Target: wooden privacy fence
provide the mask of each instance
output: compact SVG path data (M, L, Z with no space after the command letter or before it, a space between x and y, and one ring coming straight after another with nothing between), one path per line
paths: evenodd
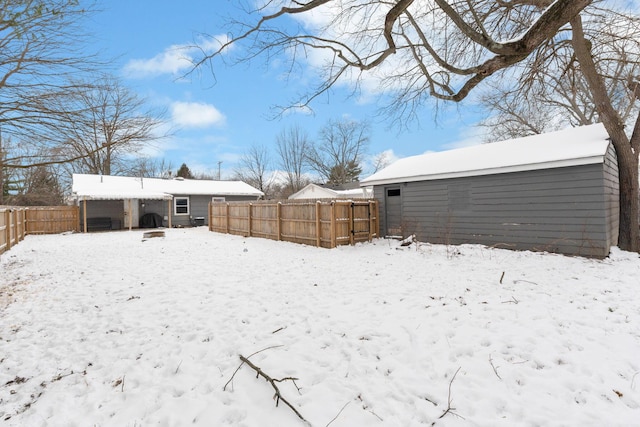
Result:
M26 234L56 234L69 231L80 231L79 226L79 206L54 206L52 207L31 207L25 208L26 216Z
M0 207L0 254L1 254L7 251L24 239L25 233L25 218L24 209L22 208Z
M209 204L209 227L210 231L305 244L328 248L334 248L339 245L354 244L358 242L370 241L379 235L378 204L377 200L362 200L358 201L289 201L215 202Z
M20 242L28 234L55 234L68 231L79 231L79 208L76 206L57 206L55 207L0 207L0 254L6 251Z

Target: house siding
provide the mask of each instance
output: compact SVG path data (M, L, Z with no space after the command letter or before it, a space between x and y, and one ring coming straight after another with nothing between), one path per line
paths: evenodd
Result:
M604 201L607 229L607 242L608 246L614 246L618 244L619 228L619 175L617 158L613 144L610 144L607 151L603 168L604 196Z
M600 257L608 255L610 243L617 239L617 226L612 223L617 214L617 168L614 155L608 170L603 171L603 165L599 164L481 176L404 183L400 185L402 201L402 223L404 236L415 234L420 241L445 244L477 243L492 246L523 250L537 250ZM374 195L380 202L381 231L387 231L385 213L385 188L397 187L398 184L375 186ZM608 184L603 187L603 177Z
M232 201L255 200L255 196L242 196L236 195L232 196L206 195L183 195L177 194L173 197L189 197L189 207L190 211L189 215L175 215L173 201L170 202L158 200L152 200L147 202L143 213L147 213L151 212L159 214L164 218L168 216L168 206L171 206L172 226L190 226L192 218L204 218L204 224L208 226L208 206L213 197L224 197L226 201ZM164 220L163 225L168 227L168 222Z

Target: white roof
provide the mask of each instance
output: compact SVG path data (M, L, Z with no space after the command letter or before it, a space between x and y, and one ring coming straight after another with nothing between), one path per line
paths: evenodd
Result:
M312 199L335 198L339 198L343 199L347 198L364 198L371 197L372 190L368 188L358 188L346 190L335 190L328 188L319 186L319 185L311 183L289 197L289 199Z
M603 163L609 143L609 136L601 123L586 126L566 129L561 131L446 151L429 153L401 159L369 177L361 181L361 185L378 185L391 183L430 180L544 169L598 163Z
M221 181L205 180L148 178L82 174L73 174L72 192L74 196L83 199L145 199L149 200L160 199L170 199L176 195L207 195L228 196L237 195L258 197L264 195L261 191L241 181Z

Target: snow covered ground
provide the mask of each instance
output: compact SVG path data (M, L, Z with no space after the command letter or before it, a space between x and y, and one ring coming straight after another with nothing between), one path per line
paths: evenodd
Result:
M15 426L399 426L640 426L640 258L615 249L609 259L597 260L469 246L451 247L421 244L400 249L397 242L384 240L331 250L212 233L203 228L166 230L166 237L142 240L142 231L28 237L0 259L0 425ZM273 379L298 378L274 383L307 423L303 421L281 400L277 408L272 386L239 358L241 354Z

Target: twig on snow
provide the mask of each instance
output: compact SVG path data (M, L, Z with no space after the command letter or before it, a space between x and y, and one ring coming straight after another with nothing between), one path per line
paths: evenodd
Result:
M335 421L341 414L344 410L351 402L352 401L348 401L340 410L336 416L328 423L327 423L325 427L327 427Z
M503 380L502 379L498 373L497 371L497 367L493 364L492 357L493 356L489 355L489 362L496 376L501 380Z
M527 283L538 286L540 284L531 281L520 279L518 280L514 280L514 284L518 283L519 282Z
M442 419L443 417L449 413L462 419L464 419L465 418L459 415L454 412L452 412L456 409L451 406L452 402L451 395L451 390L452 384L461 368L462 367L459 367L454 374L449 384L448 397L448 406L446 410L438 417L438 419Z
M512 296L512 299L510 300L504 301L501 303L513 303L517 305L519 302L516 298Z

